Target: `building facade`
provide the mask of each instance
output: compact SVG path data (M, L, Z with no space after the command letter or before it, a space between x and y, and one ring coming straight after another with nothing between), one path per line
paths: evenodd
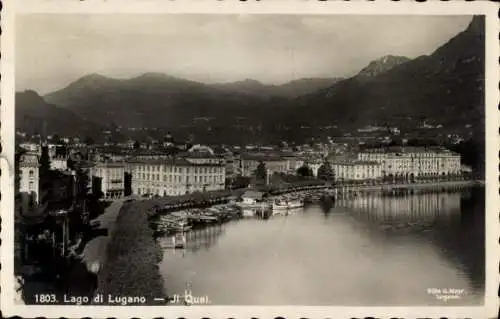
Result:
M413 180L417 178L436 177L443 177L461 174L461 160L460 155L440 147L429 148L419 147L395 147L384 149L382 148L365 150L358 153L358 158L361 160L376 161L382 165L382 174L384 177Z
M182 158L193 164L209 164L220 165L224 164L225 160L223 156L219 155L216 155L212 153L200 152L187 152L179 154L176 157Z
M19 175L19 187L18 192L21 194L28 194L35 205L39 202L40 179L39 172L39 158L37 154L31 153L25 153L20 156L18 173Z
M287 173L288 171L289 165L286 159L276 156L264 156L244 154L241 157L240 163L241 167L240 166L241 175L249 177L253 175L258 166L261 162L264 163L268 174L272 175L274 173Z
M183 159L169 159L167 160L138 160L130 161L129 164L132 176L132 193L135 195L147 195L170 196L182 195L198 191L202 192L207 191L221 190L225 188L225 165L218 163L209 163L203 164L193 163Z
M299 168L304 165L305 161L301 158L296 156L291 155L287 155L282 158L286 161L287 166L286 169L286 173L295 175L298 168Z
M382 165L375 161L349 160L334 160L330 163L335 176L336 180L341 182L346 181L377 180L382 179Z
M65 156L56 156L50 160L50 166L52 170L57 170L64 171L68 169L67 162L68 162L68 158Z
M92 178L92 187L95 191L96 187L102 192L104 198L119 198L124 196L125 185L124 181L125 171L125 165L121 163L106 162L96 163L96 165L90 169ZM97 183L101 184L98 186L95 184Z

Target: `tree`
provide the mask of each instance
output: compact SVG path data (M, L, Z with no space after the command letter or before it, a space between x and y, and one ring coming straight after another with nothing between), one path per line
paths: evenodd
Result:
M47 146L42 146L40 160L39 158L40 170L40 176L46 176L50 170L51 166L50 161L49 151Z
M84 143L87 145L91 145L96 143L95 142L93 138L88 136L87 135L84 139Z
M78 199L85 199L87 196L89 189L89 183L90 179L88 173L80 168L77 168L75 172L77 174L75 175L76 181L76 195Z
M51 140L53 143L58 144L61 142L61 139L58 134L53 134Z
M312 177L313 175L312 169L308 166L305 163L304 165L298 168L296 174L300 177Z
M102 191L102 177L92 176L92 194L95 196L93 197L99 199L101 198L105 195L104 194Z
M266 180L267 176L267 171L266 166L264 162L260 161L254 173L258 181L259 180Z
M322 180L329 181L334 179L334 173L332 168L329 162L327 161L326 161L319 167L318 172L318 179Z
M137 141L136 140L133 144L133 149L139 149L140 147L140 143Z
M237 176L236 176L232 183L232 187L233 189L244 188L248 187L251 181L252 180L248 177L239 175Z

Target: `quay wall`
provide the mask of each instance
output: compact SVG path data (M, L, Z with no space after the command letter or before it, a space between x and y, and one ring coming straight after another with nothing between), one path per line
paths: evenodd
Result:
M468 187L476 185L481 185L481 182L472 180L438 181L415 183L387 184L366 184L344 185L337 185L326 182L318 181L308 181L304 183L293 183L279 187L275 186L264 186L251 189L241 189L212 192L207 192L201 198L192 194L172 197L145 199L144 202L148 202L151 208L147 215L151 216L159 212L165 212L193 208L202 208L217 204L228 203L231 197L238 197L248 190L255 190L264 192L274 196L297 192L317 190L332 190L335 196L342 196L347 193L368 192L393 192L399 190L411 189L415 191L429 189L453 188Z

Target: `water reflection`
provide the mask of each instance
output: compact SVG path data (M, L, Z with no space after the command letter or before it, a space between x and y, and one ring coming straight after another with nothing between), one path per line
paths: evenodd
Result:
M484 293L485 273L485 211L484 188L471 188L459 192L449 193L445 192L409 195L391 198L381 197L375 194L365 194L364 196L349 200L339 200L336 204L336 208L342 208L348 211L351 217L371 231L372 236L382 236L397 243L398 237L408 240L412 238L421 242L425 241L434 244L436 249L467 276L475 293L480 294Z
M274 216L267 220L247 219L188 233L187 248L182 253L167 249L160 267L168 294L182 293L188 282L196 296L206 296L215 304L281 305L285 304L306 305L457 305L481 303L484 290L484 189L473 189L465 192L417 194L399 197L383 197L371 195L308 207L289 216ZM427 288L458 288L467 292L459 299L445 302L427 293Z
M185 245L185 250L195 253L201 249L205 250L209 250L211 246L215 245L217 242L219 237L224 234L225 229L225 225L221 224L216 225L212 225L204 228L193 229L185 233L186 244ZM159 244L163 247L168 247L172 248L171 241L174 236L159 237L158 240ZM173 248L172 253L176 252Z
M427 193L390 198L381 196L376 194L368 194L349 200L339 200L336 204L337 207L341 207L347 209L356 219L363 220L369 223L396 225L401 222L416 223L432 223L441 220L448 220L460 215L462 193Z

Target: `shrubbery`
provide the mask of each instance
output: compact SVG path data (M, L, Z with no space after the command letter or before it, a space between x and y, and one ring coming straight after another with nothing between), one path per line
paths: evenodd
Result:
M157 264L162 260L162 252L160 246L153 240L153 232L148 226L147 214L142 209L142 205L137 205L137 203L125 203L118 216L115 227L108 245L108 249L107 258L103 268L99 273L98 282L98 292L107 296L108 294L125 296L145 296L150 303L155 298L165 297L163 279L159 273Z

